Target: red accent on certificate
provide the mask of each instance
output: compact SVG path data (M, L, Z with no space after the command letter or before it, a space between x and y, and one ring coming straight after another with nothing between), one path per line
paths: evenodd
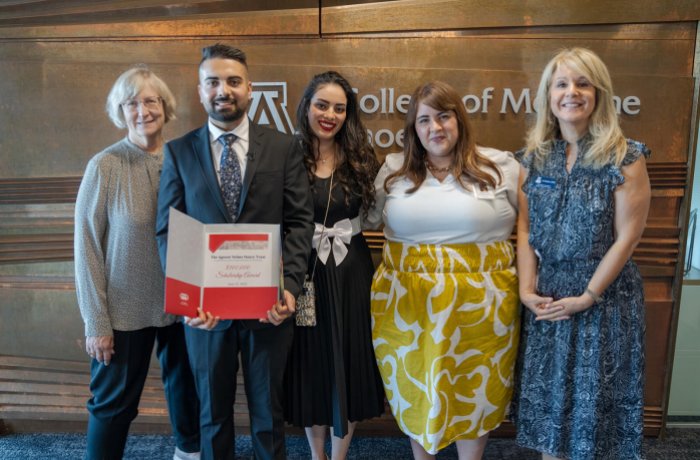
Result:
M166 306L166 312L177 315L193 317L197 315L196 310L200 307L201 293L201 287L171 278L168 278L166 282L165 300Z
M238 288L204 288L204 302L208 307L207 309L215 316L225 317L230 307L232 294L235 298L237 307L236 311L238 316L243 317L260 318L260 311L255 307L263 299L263 305L266 305L263 315L273 305L277 302L278 290L276 287L242 287Z
M276 302L279 297L280 262L281 258L280 231L279 225L259 224L203 224L171 207L170 213L165 290L165 311L172 314L194 316L198 307L224 319L253 319L266 318L266 313Z
M228 241L268 241L268 234L237 234L233 235L229 234L214 234L209 236L209 249L212 253L217 251L222 245Z

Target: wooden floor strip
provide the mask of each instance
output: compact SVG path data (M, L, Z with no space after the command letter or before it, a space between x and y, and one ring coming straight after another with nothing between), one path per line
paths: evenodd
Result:
M0 355L0 432L84 432L87 424L87 411L85 406L89 396L89 362L85 361L58 360ZM160 375L160 368L152 367L146 382L139 407L139 413L130 430L134 433L171 433ZM358 424L356 434L364 436L403 436L387 406L385 414L381 417ZM250 426L247 410L246 398L241 375L239 374L234 416L237 433L248 434ZM658 407L645 407L645 436L659 436L662 424L662 410ZM498 437L513 437L515 430L513 424L506 420L491 436ZM303 430L288 426L288 434L303 435Z

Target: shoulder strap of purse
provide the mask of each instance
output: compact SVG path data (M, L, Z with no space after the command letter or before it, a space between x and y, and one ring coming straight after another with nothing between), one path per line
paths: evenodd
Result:
M334 169L333 169L330 177L330 181L327 204L323 221L323 226L320 239L319 240L319 245L322 240L325 233L326 227L327 217L328 215L331 198L333 183L334 173ZM315 272L316 265L319 258L318 251L317 249L317 254L314 263L310 279L313 280Z

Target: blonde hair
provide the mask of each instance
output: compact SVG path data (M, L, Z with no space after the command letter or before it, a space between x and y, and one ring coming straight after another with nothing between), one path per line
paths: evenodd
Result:
M139 65L129 69L120 75L115 82L108 96L106 104L106 111L113 123L119 128L125 128L126 124L121 106L124 102L137 96L146 86L150 86L157 92L163 103L164 115L165 122L175 119L175 112L176 104L174 96L163 80L162 80L145 65Z
M611 162L619 166L622 162L627 150L627 143L620 127L613 99L612 82L607 68L597 54L585 48L572 48L562 50L553 57L546 66L541 77L535 100L535 109L537 113L536 123L526 136L526 155L533 154L536 165L542 165L552 150L553 143L560 135L559 122L553 114L550 105L550 91L553 75L560 66L564 66L584 76L595 88L595 106L589 120L588 131L592 138L591 142L586 152L582 152L581 163L595 168L599 168Z

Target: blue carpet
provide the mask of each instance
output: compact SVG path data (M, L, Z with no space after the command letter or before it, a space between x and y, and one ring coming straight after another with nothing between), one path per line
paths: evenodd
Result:
M55 459L81 459L85 451L86 435L78 434L13 434L0 437L0 459L44 460ZM390 438L356 437L351 444L348 459L370 459L375 460L408 459L412 458L410 445L407 438ZM171 436L157 435L131 435L128 440L124 460L171 460L174 448L174 441ZM495 439L490 442L485 459L539 460L539 456L532 452L518 449L511 440ZM300 436L287 436L286 443L288 459L310 459L310 452L305 438ZM237 436L236 445L236 458L252 459L251 442L249 436ZM440 452L437 459L457 459L456 449L452 446ZM326 451L330 451L329 443Z
M0 436L0 459L44 460L65 459L81 459L85 450L85 434L43 434L13 434ZM662 440L650 438L645 440L645 451L647 460L700 460L700 429L668 429L666 440ZM352 442L348 459L390 460L411 458L411 450L407 438L388 438L356 437ZM171 460L174 448L174 441L171 436L159 435L131 435L127 444L124 459L129 460ZM491 439L487 447L484 460L537 460L541 458L537 453L517 447L512 439ZM300 436L287 436L287 453L289 459L309 459L310 453L305 438ZM250 438L246 436L238 436L236 446L237 458L245 459L252 458L252 451ZM452 446L438 453L438 460L457 459L456 449Z

